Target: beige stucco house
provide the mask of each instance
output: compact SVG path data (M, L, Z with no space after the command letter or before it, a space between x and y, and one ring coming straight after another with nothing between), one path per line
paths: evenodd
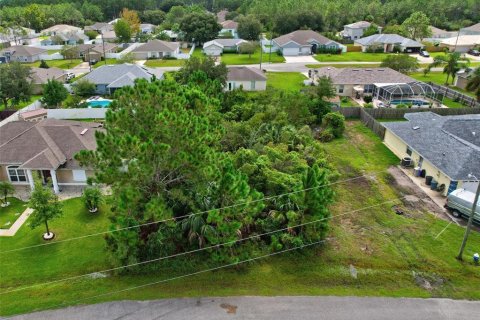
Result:
M226 91L230 91L241 88L245 91L262 91L266 90L266 84L267 78L262 71L256 68L242 67L228 67L227 82L225 88Z
M54 67L51 67L47 69L43 68L31 67L31 73L30 77L32 80L32 92L35 94L41 94L43 91L43 86L50 80L55 80L65 84L67 77L67 73L62 69Z
M36 122L24 121L9 122L0 128L0 181L9 181L16 186L29 186L32 190L34 186L34 179L38 179L44 183L51 183L55 193L62 192L62 187L73 186L84 186L87 182L87 178L93 175L93 170L81 166L74 158L75 154L82 150L92 150L96 149L95 131L102 130L100 124L91 122L70 121L51 119L47 119Z
M405 118L409 121L382 123L386 129L384 140L385 145L396 155L401 159L405 157L411 157L415 166L426 171L426 175L431 176L441 185L445 185L444 195L458 188L463 188L475 192L479 182L478 178L471 177L480 177L480 115L450 116L441 116L431 112L422 112L420 113L406 113Z

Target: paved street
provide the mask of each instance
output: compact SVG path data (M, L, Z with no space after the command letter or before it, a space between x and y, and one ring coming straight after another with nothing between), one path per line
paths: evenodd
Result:
M129 320L140 319L144 320L165 319L174 320L187 319L204 320L231 319L263 319L288 320L292 319L313 320L353 320L406 320L444 320L448 319L457 320L467 320L476 319L480 313L480 302L460 301L445 299L370 298L352 297L233 297L225 298L174 299L150 301L128 301L107 303L89 306L73 307L60 310L36 313L10 318L15 320L46 319L50 320L115 319Z

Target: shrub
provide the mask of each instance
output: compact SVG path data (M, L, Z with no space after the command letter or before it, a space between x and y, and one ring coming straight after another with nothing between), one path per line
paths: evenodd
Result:
M345 117L341 114L337 112L331 112L327 114L326 114L323 120L325 127L331 131L335 138L338 138L342 136L345 129Z
M102 203L103 197L102 199L102 194L99 188L97 187L88 187L84 189L82 197L88 210L92 213L97 212L98 208L98 206Z
M318 139L323 142L328 142L332 141L335 137L333 134L331 129L330 128L326 128L318 135Z
M73 88L74 92L79 96L83 97L87 97L95 94L95 84L87 80L82 80L82 79L74 83Z
M340 54L342 53L342 49L340 48L331 48L323 46L320 46L316 48L316 52L314 53L321 54Z
M399 104L395 106L397 107L395 108L400 109L405 109L409 107L405 104Z
M39 68L48 69L49 67L45 60L41 60L39 67Z
M373 108L373 103L370 102L363 105L365 106L362 107L367 108Z
M341 102L346 103L349 101L348 97L342 97L341 100Z
M89 41L90 40L96 39L96 38L99 34L98 32L91 30L89 31L85 31L85 35L89 37Z
M371 103L373 101L373 97L369 95L363 97L364 102L369 103Z

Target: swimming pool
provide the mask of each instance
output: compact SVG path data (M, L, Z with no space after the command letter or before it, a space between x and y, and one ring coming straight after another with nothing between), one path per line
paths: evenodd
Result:
M390 104L397 105L402 104L406 104L406 105L410 104L415 105L427 105L431 104L429 102L425 100L411 99L404 99L402 100L394 100L390 101Z
M88 106L92 108L106 108L111 104L112 100L104 99L102 100L94 100L87 102Z

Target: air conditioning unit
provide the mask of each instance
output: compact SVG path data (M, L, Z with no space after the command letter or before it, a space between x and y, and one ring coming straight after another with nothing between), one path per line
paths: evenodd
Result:
M413 166L413 161L411 157L404 157L401 161L401 165L404 167L409 167Z

